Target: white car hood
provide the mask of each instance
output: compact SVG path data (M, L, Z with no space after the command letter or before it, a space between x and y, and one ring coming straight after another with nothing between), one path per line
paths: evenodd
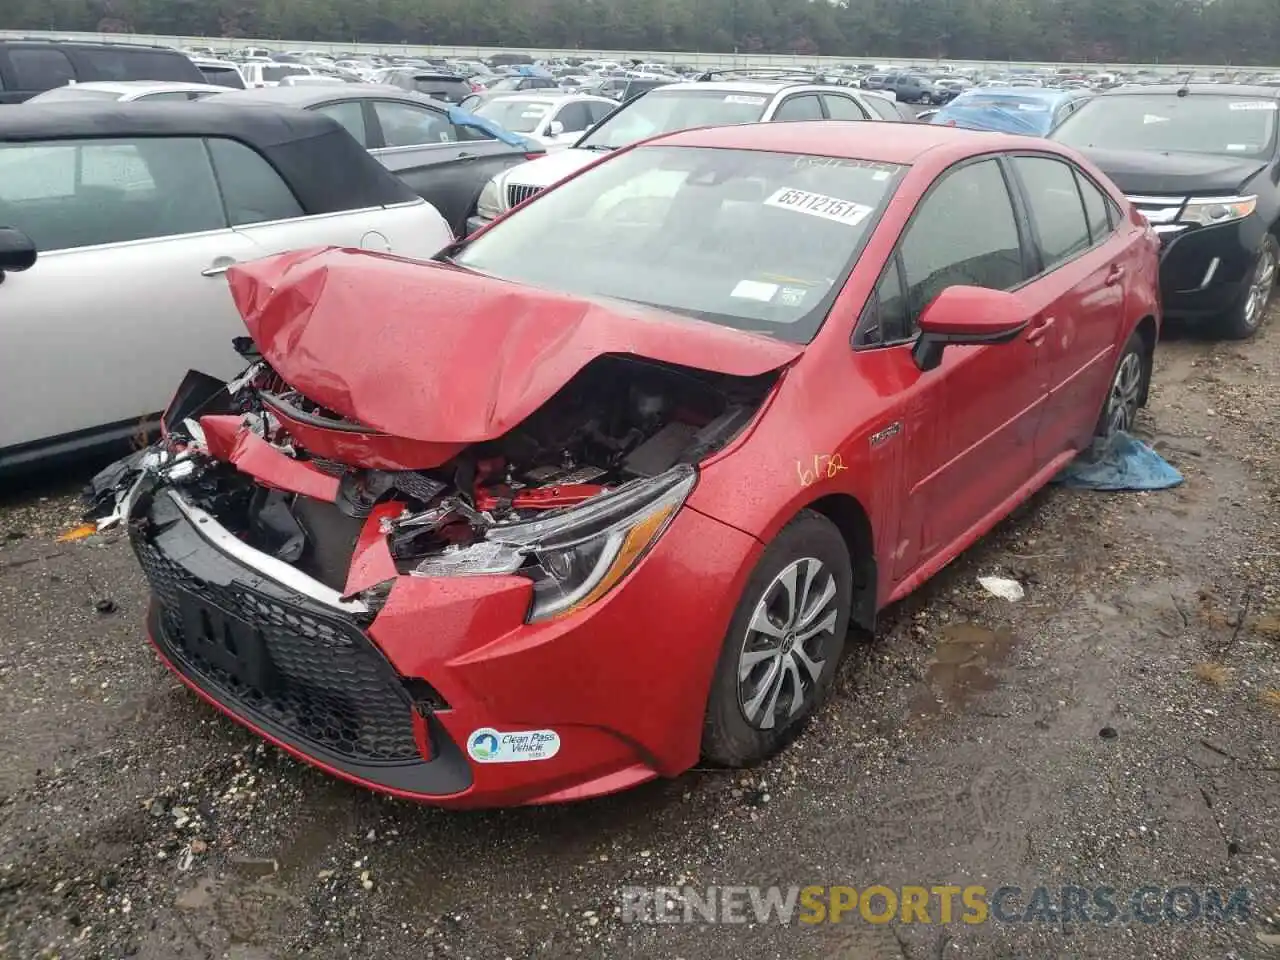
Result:
M540 189L551 185L580 170L602 156L602 152L570 148L551 153L544 157L517 165L508 171L504 181L509 185L533 186Z

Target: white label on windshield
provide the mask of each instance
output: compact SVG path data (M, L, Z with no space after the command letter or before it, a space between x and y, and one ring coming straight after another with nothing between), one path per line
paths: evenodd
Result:
M784 187L765 200L764 205L791 210L853 226L858 224L868 217L873 211L872 207L837 198Z
M723 102L733 104L759 106L766 103L766 98L757 96L735 95L729 95L725 97Z
M526 110L520 114L521 119L538 119L546 115L546 109L532 109Z
M805 288L793 287L783 287L779 299L780 305L788 307L797 307L801 306L808 292Z
M743 280L737 284L731 293L731 297L754 300L767 303L772 301L778 290L778 285L748 280Z
M1274 111L1280 108L1280 104L1275 101L1249 101L1247 102L1238 102L1229 104L1229 109L1233 111Z
M1169 122L1169 118L1157 115L1145 114L1143 118L1143 124L1152 124Z
M1250 147L1246 144L1226 144L1226 150L1230 152L1238 152L1247 151Z
M1026 112L1046 112L1048 109L1047 105L1028 103L1019 103L1017 106L1018 110Z
M875 181L883 181L889 179L891 175L888 171L881 170L873 173L872 178Z

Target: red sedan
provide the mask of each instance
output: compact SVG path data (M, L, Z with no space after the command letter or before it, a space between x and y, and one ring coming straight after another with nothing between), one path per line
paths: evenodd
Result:
M250 367L230 385L190 374L166 416L163 442L102 475L153 588L149 635L163 660L204 699L288 751L341 777L398 795L455 807L542 803L601 795L708 761L746 766L775 752L824 702L852 625L872 631L877 611L916 588L1046 482L1097 435L1128 427L1145 399L1160 319L1156 237L1091 163L1053 142L928 126L834 123L773 124L686 131L615 152L426 264L353 250L306 250L234 268L229 280L251 336L236 343Z

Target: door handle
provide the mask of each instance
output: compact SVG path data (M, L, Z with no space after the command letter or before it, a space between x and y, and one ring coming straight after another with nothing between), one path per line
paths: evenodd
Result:
M216 277L224 274L237 262L232 258L221 257L215 259L209 266L201 271L201 275L205 277Z
M1105 280L1105 284L1109 286L1114 286L1122 280L1125 274L1125 268L1119 264L1113 264L1110 269Z
M1027 330L1025 338L1029 343L1038 344L1043 341L1050 330L1056 322L1054 317L1049 317L1041 316L1032 320Z

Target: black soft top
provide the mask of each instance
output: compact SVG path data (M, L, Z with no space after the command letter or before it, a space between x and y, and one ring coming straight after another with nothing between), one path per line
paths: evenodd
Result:
M287 180L308 216L414 201L418 196L378 162L334 120L323 114L261 104L221 105L213 102L115 103L69 101L64 103L26 104L0 109L0 144L71 139L177 137L222 138L236 140L258 151Z

